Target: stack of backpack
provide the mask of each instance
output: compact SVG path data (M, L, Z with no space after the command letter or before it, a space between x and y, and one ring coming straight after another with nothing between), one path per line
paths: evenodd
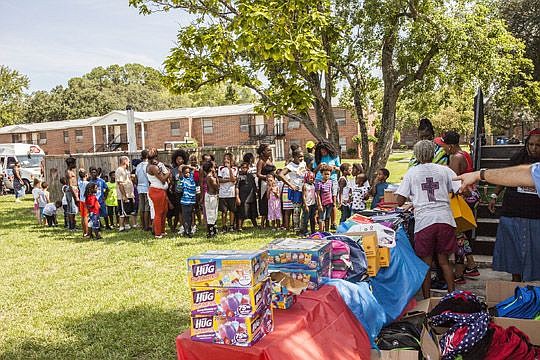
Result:
M536 319L540 314L540 287L536 286L526 286L524 287L516 287L514 295L506 299L498 304L490 311L494 316L503 317L523 319Z
M361 245L356 241L350 237L345 235L330 235L323 238L326 240L330 240L332 243L332 267L331 278L344 279L353 282L358 282L366 280L368 278L367 271L367 259L364 251Z

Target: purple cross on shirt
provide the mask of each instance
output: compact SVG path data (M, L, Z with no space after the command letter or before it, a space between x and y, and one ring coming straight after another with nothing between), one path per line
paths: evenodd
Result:
M432 202L436 201L435 194L435 190L439 189L439 182L435 182L433 181L433 177L426 177L426 182L421 184L423 190L427 191L429 201Z

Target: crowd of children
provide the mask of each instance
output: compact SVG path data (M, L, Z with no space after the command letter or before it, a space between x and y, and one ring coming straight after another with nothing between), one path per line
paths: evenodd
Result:
M197 230L197 226L205 226L207 238L218 235L218 213L222 213L220 232L243 231L246 219L250 222L253 228L270 228L293 231L300 235L316 232L334 229L337 210L341 212L341 222L353 214L366 209L368 198L374 198L370 206L375 207L384 194L389 173L386 169L379 169L375 185L371 186L361 164L339 163L339 157L331 166L321 162L315 169L309 153L305 162L303 150L293 147L284 168L278 169L274 166L269 152L262 145L258 156L265 161L261 169L257 169L255 156L251 153L246 153L238 163L231 152L224 154L221 164L216 163L213 155L205 154L199 159L183 150L176 150L173 154L170 166L157 160L157 149L143 150L141 158L130 161L127 157L120 157L118 169L107 173L98 168L76 169L73 157L67 160L68 167L65 178L61 178L62 199L52 203L47 190L47 183L35 179L33 192L35 217L38 223L56 227L56 209L63 207L65 229L75 230L75 214L79 214L83 236L100 239L102 228L123 231L139 227L136 214L140 215L139 223L142 230L152 231L157 238L167 235L165 231L165 219L171 232L191 237ZM163 203L156 195L156 184L164 193ZM340 175L338 182L331 178L337 168ZM163 222L163 226L151 226L156 222Z

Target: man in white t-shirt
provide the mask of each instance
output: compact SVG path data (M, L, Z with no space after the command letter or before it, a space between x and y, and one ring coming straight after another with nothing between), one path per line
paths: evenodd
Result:
M452 180L456 175L450 168L432 163L435 145L430 140L422 140L414 145L414 155L420 164L409 169L397 191L399 205L403 205L409 197L414 207L415 225L414 247L417 255L431 267L434 253L436 255L448 286L448 292L452 292L454 288L454 275L448 259L449 255L456 251L457 245L455 234L456 224L450 206L449 194L452 190ZM431 278L429 271L422 286L424 298L430 297Z
M223 231L234 230L236 206L236 177L238 173L238 169L234 166L233 155L229 153L224 154L223 165L218 168L219 192L219 209L222 215ZM229 212L230 221L228 229L227 227L227 212Z

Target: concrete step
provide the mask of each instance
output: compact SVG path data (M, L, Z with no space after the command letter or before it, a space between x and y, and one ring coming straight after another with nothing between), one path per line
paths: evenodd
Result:
M496 237L494 236L477 236L475 240L477 242L487 242L494 243L496 241Z
M500 219L494 218L477 218L477 226L476 233L477 237L480 236L487 236L489 237L496 236L499 220Z

